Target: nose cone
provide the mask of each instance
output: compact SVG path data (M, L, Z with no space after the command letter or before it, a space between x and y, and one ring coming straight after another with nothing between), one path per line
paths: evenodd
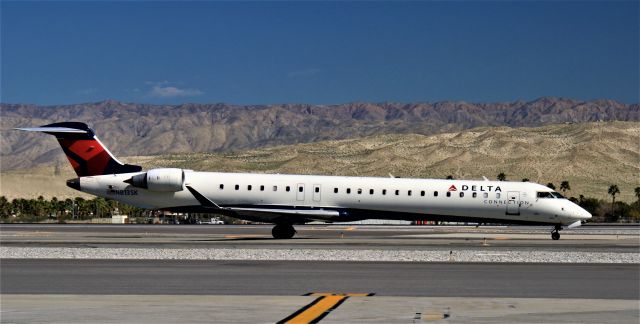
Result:
M583 220L587 220L592 218L592 215L587 211L581 207L578 206L577 209L577 215L579 219Z
M586 220L590 219L592 218L592 214L591 214L587 211L583 209L583 214L580 216L582 217Z

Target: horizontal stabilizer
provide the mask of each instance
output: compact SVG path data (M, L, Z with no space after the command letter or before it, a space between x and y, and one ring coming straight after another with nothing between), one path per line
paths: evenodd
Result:
M71 133L82 134L86 134L89 132L86 130L79 129L64 127L35 127L31 128L13 128L17 130L28 131L36 132L57 133Z

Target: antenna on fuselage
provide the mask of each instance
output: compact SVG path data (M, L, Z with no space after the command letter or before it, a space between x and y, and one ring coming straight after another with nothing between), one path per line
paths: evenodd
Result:
M486 176L482 176L482 177L484 180L485 181L490 181Z

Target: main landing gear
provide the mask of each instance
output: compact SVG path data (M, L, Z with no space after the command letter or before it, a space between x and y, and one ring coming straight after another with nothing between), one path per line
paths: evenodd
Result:
M296 232L293 226L289 224L277 224L273 227L272 232L272 236L276 239L290 239L294 236Z
M562 230L562 226L558 225L557 224L553 230L552 230L551 234L551 238L554 240L558 240L560 239L560 235L559 231Z

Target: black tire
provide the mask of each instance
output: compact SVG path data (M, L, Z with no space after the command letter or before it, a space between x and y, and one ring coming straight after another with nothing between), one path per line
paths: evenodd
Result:
M559 240L560 238L560 233L555 231L551 233L551 236L553 240Z
M273 238L278 239L292 239L296 232L293 226L288 224L278 224L274 226L272 230L272 234Z

